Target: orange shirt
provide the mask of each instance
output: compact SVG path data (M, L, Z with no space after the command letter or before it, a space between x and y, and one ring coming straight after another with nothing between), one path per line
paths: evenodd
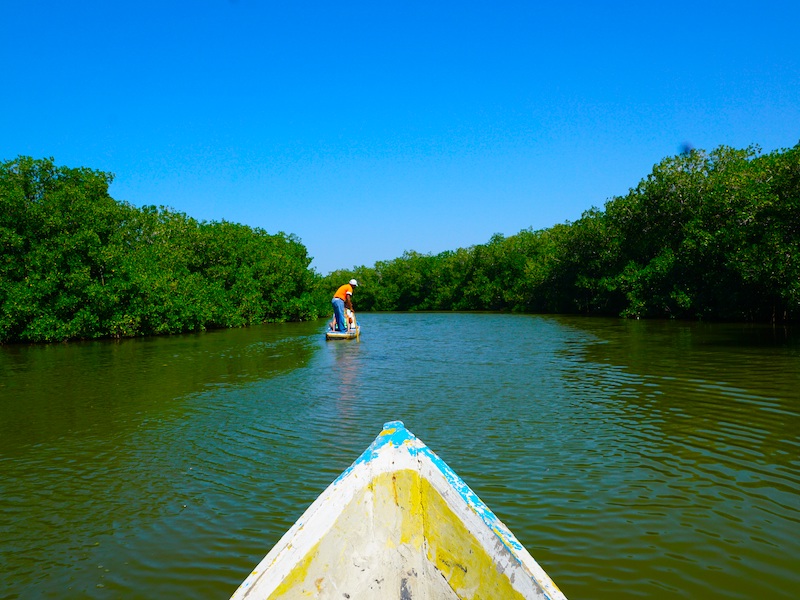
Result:
M346 295L352 295L353 291L353 287L348 283L343 285L338 289L334 295L334 298L339 298L345 301L347 300Z

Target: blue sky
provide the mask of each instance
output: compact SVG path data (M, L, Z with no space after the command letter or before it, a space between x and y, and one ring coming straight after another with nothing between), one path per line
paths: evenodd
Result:
M793 1L730 2L476 2L470 1L272 2L252 0L137 1L3 0L0 27L0 161L23 155L115 173L110 195L137 205L166 205L200 220L226 220L297 235L307 248L319 273L396 258L408 249L428 254L485 243L495 232L510 236L526 228L543 229L572 219L635 186L663 158L677 154L684 143L700 148L760 146L766 152L800 143L800 3Z

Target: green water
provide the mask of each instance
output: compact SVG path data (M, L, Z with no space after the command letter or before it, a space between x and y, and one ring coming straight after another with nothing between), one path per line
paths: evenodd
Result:
M0 598L226 598L311 501L375 439L385 421L398 419L444 459L503 520L569 598L795 598L800 587L800 343L785 330L766 327L500 315L424 314L363 314L361 341L324 342L324 323L278 325L157 339L44 346L0 347Z

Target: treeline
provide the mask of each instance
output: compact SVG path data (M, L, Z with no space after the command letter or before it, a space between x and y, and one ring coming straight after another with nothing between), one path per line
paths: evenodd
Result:
M0 342L65 340L168 334L273 321L308 320L329 315L332 291L353 276L360 280L354 303L359 311L478 310L775 322L800 320L800 144L792 148L762 155L757 148L696 151L665 159L627 195L610 199L602 210L593 208L576 221L537 231L528 229L508 237L496 234L488 243L433 255L408 252L396 259L321 276L311 269L307 250L296 237L228 222L202 222L164 207L136 207L108 196L113 175L84 168L57 167L51 160L22 157L0 164Z
M361 283L355 300L359 310L398 311L432 310L459 311L482 310L718 320L787 321L800 319L800 146L763 155L757 148L737 149L722 147L708 153L696 150L664 160L627 195L609 200L603 209L588 210L579 220L539 231L525 230L509 237L495 235L487 244L430 255L408 252L400 258L333 274L336 282L355 275Z
M271 235L262 230L228 222L201 222L168 208L151 206L140 208L110 198L108 191L113 175L84 168L57 167L52 161L21 157L0 165L0 341L50 341L178 333L220 327L232 327L268 321L317 319L324 305L317 289L319 277L310 269L306 248L294 236L281 233Z

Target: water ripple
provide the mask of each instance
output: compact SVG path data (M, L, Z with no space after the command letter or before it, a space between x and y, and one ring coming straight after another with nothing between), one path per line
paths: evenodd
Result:
M800 585L800 546L796 534L800 518L800 449L799 354L793 346L747 344L746 333L731 328L503 315L362 315L364 334L360 341L325 343L320 324L287 325L118 345L88 344L78 351L29 350L28 363L15 354L15 392L21 400L0 414L0 508L0 557L10 576L0 581L0 597L226 597L307 506L371 442L383 422L399 418L463 477L510 528L571 598L782 597ZM66 388L58 374L78 371ZM96 390L98 377L109 384L105 391ZM51 389L58 389L61 400L53 404ZM49 421L41 417L52 402Z

